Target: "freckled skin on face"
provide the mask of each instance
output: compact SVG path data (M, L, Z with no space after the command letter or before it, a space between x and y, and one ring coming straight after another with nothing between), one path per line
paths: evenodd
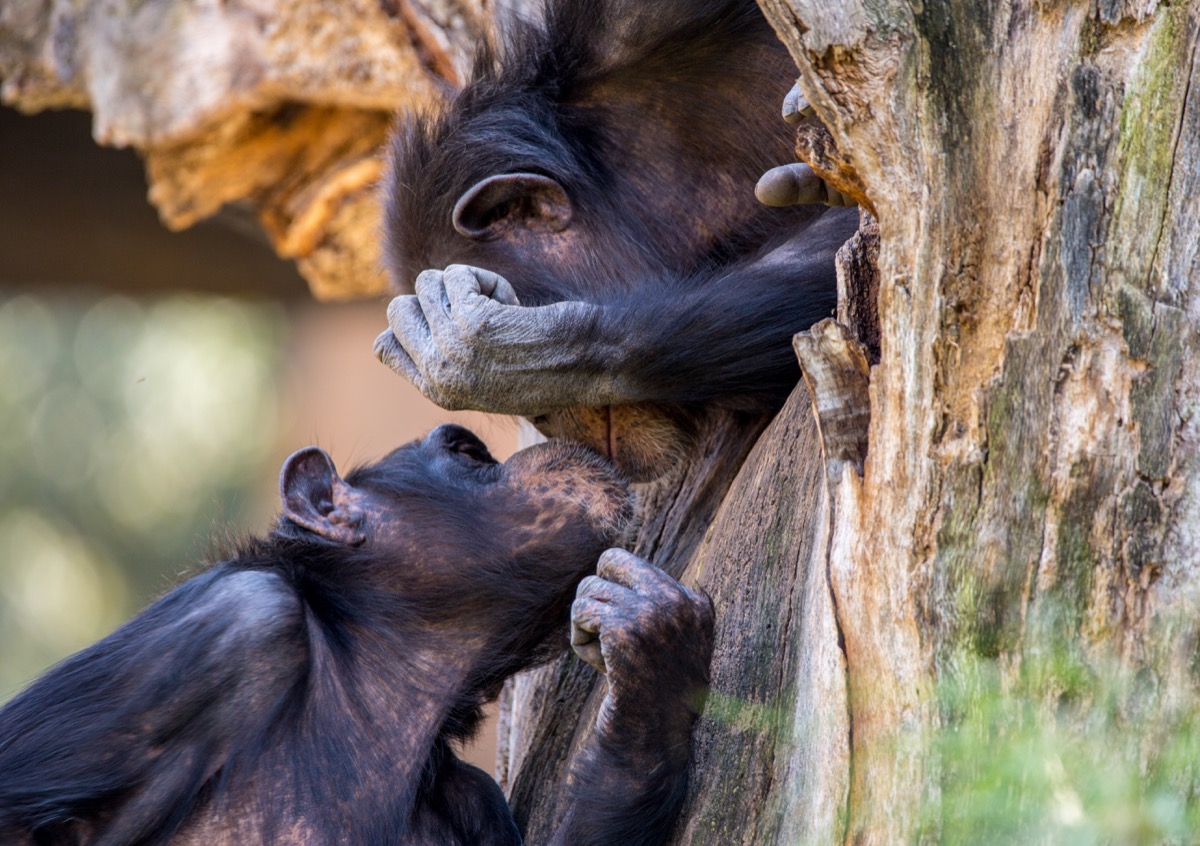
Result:
M691 727L703 699L712 640L711 604L639 559L612 547L630 536L632 504L627 485L606 460L578 445L551 442L524 451L500 465L467 429L444 426L342 479L328 455L314 447L294 453L281 472L282 517L269 537L247 540L222 561L171 591L107 638L59 664L0 710L0 843L22 846L118 846L122 844L365 844L519 844L522 837L494 780L455 758L451 746L476 731L482 705L495 696L506 677L563 651L570 637L580 655L608 674L608 694L595 737L582 744L562 796L569 813L553 844L663 842L683 797Z
M856 210L793 203L829 201L829 192L801 190L794 170L782 171L796 191L767 190L776 208L756 201L754 186L764 172L795 159L793 130L779 120L777 80L796 76L794 64L752 0L549 0L545 20L514 26L500 45L483 50L464 89L437 115L405 117L394 136L385 201L385 251L398 297L388 306L388 328L376 341L376 355L441 407L526 415L544 435L580 441L607 455L633 480L653 479L672 465L711 406L764 413L778 408L800 375L789 339L833 312L836 299L835 252L858 229Z

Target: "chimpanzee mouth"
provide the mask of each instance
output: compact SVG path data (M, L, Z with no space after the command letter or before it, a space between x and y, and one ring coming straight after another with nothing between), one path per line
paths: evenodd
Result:
M571 441L554 439L531 446L513 455L504 465L511 474L522 478L522 483L544 493L552 493L557 498L576 503L584 510L595 527L614 545L622 545L631 540L636 531L635 516L636 497L627 478L615 463L590 446Z

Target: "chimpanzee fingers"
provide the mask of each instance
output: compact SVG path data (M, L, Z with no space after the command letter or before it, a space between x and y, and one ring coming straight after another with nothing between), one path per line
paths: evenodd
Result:
M782 106L782 116L784 121L793 125L797 124L804 118L816 113L802 93L798 81L785 96Z
M638 603L640 599L636 591L613 580L609 580L599 575L586 577L580 582L576 592L576 601L583 600L592 600L614 606L630 607Z
M601 603L576 600L571 609L571 628L570 641L572 648L581 659L602 673L607 673L599 637L602 626L600 610Z
M628 588L612 583L595 576L589 576L580 583L571 610L571 643L573 648L582 659L603 673L607 673L607 664L603 652L603 639L611 632L630 622L644 604L644 600Z
M756 198L763 204L776 207L825 202L827 196L824 183L811 169L808 165L801 163L792 163L773 168L765 173L759 180L755 188Z
M394 298L389 304L387 310L388 323L393 332L412 354L411 344L416 342L427 343L431 333L418 297L414 295L402 295Z
M520 302L511 284L503 277L489 270L466 265L456 264L447 267L444 272L445 284L452 308L460 303L468 302L472 296L484 296L503 305L518 306Z
M598 561L596 581L610 586L608 595L621 598L622 604L643 621L639 624L653 630L657 627L651 620L657 619L661 625L670 619L669 627L678 633L687 632L687 636L709 641L715 618L712 602L702 591L690 589L654 565L622 549L612 548L603 553ZM628 594L613 593L623 587L628 589Z
M602 553L597 563L597 576L601 579L622 586L642 595L653 595L663 593L679 593L683 587L673 578L660 569L641 558L623 549L611 548Z
M415 284L415 295L432 334L437 334L439 330L452 326L451 306L444 282L444 272L436 270L426 270L418 275Z
M388 320L397 343L423 378L422 382L413 381L427 397L442 405L441 400L430 392L440 389L441 373L437 371L443 359L438 353L429 324L417 297L413 295L403 295L393 299L388 308Z
M426 389L426 382L409 355L403 349L392 330L388 329L383 331L374 342L373 351L378 360L395 372L407 379L424 393Z
M572 649L579 658L603 674L607 674L607 666L604 659L601 645L599 640L593 637L589 642L577 644L573 642Z
M602 673L607 673L608 669L603 653L602 633L609 628L614 609L611 604L592 599L586 600L576 599L571 608L571 646L579 657Z

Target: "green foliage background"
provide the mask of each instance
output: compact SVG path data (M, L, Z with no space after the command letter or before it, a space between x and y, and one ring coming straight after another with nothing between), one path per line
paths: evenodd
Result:
M0 290L0 702L9 697L51 663L103 636L204 558L213 538L229 531L260 529L272 505L254 496L269 487L275 471L266 465L277 430L279 373L285 325L282 309L273 305L188 295L146 301L114 296L44 296Z

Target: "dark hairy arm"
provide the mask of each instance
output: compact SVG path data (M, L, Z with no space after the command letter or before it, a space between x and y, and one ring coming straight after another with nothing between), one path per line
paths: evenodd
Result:
M778 392L792 387L798 374L789 342L792 335L831 313L835 302L834 253L857 227L857 212L851 208L828 211L794 239L756 256L684 278L650 279L630 293L615 286L587 301L571 301L522 308L512 285L495 273L462 265L421 273L414 294L395 298L388 310L390 328L377 338L375 352L385 364L408 378L430 399L448 409L474 409L531 416L558 408L628 404L638 402L702 402L733 394Z
M653 846L664 842L672 829L686 793L692 727L704 704L713 639L713 608L708 598L683 586L662 571L624 550L611 549L601 557L596 575L581 582L572 611L572 643L580 657L605 672L608 686L593 733L571 764L567 814L552 842L556 846L585 846L620 843L629 846Z

